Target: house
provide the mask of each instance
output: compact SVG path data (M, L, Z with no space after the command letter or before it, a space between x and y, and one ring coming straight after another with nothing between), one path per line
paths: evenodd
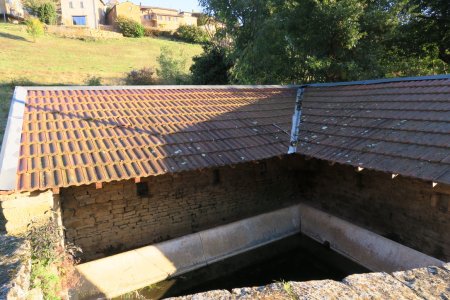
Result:
M450 75L437 76L297 86L169 86L77 87L17 87L14 94L0 158L0 187L6 194L0 196L7 231L20 230L27 223L16 219L19 213L25 221L30 211L42 211L45 204L52 208L58 221L65 229L65 239L82 247L84 262L182 236L300 203L304 203L428 255L448 262L450 254Z
M0 0L0 16L1 20L6 21L7 18L17 19L22 20L25 16L25 14L22 3L20 0Z
M105 24L106 4L101 0L62 0L60 4L61 14L61 25L72 26L80 26L98 29L101 24Z
M125 2L119 3L113 6L108 13L106 19L107 17L107 24L110 25L115 25L116 23L116 19L119 17L123 17L134 20L135 21L140 23L141 21L141 13L140 6L136 5L131 2L127 1Z
M197 26L197 18L190 13L186 12L180 12L174 9L161 8L157 7L145 6L141 6L142 16L142 24L146 26L168 31L175 31L179 26L184 25L188 25Z

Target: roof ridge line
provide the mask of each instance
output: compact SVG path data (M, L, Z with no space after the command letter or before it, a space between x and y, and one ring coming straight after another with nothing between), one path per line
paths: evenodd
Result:
M90 91L113 90L142 90L165 89L232 89L259 89L278 88L282 89L297 88L299 85L139 85L133 85L125 86L127 85L109 86L87 86L77 85L71 86L19 86L27 91L53 91L76 90Z
M414 81L433 80L446 79L450 79L450 74L440 74L438 75L421 76L411 77L403 77L389 78L385 78L366 80L355 81L341 82L319 83L304 84L307 87L327 87L342 86L361 85L380 84L384 83L399 82Z

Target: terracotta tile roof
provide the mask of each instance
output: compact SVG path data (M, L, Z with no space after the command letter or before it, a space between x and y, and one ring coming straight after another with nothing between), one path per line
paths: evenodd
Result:
M450 184L450 77L432 80L418 80L369 84L324 87L319 85L306 88L303 101L303 116L300 135L300 143L296 152L313 157L340 163L438 182Z
M218 166L268 158L286 153L286 145L289 141L288 133L296 89L292 88L203 88L91 89L64 88L48 89L30 88L27 92L20 146L20 150L15 190L28 191L150 176L164 173Z
M143 177L171 172L205 168L258 160L286 154L290 143L290 135L297 91L297 87L99 87L16 88L0 157L0 190L30 191ZM424 79L418 78L391 82L379 81L357 84L310 85L305 88L300 135L297 152L310 157L442 183L450 184L450 75Z

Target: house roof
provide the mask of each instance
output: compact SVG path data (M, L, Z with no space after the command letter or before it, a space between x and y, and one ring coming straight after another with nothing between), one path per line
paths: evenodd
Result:
M142 5L140 6L141 10L156 10L167 11L179 13L179 10L170 8L166 8L150 6L144 6Z
M165 173L219 166L267 158L286 153L286 145L289 141L290 120L296 88L283 87L213 87L64 87L46 88L42 87L16 88L2 150L0 166L0 189L6 190L29 191L151 176Z
M286 154L289 149L292 120L299 86L165 86L129 87L17 87L13 98L5 136L0 157L0 190L30 191L144 177L166 173L220 166L258 160ZM297 150L302 155L363 168L372 169L441 183L450 184L450 75L441 76L311 85L303 86L302 114Z
M312 157L345 164L443 183L450 184L450 75L430 77L356 82L352 83L324 84L311 85L305 88L303 103L303 118L300 127L300 137L297 152Z

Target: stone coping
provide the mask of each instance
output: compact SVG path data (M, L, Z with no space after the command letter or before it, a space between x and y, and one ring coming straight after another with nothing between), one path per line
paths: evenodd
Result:
M301 282L278 282L265 286L233 289L231 292L226 290L217 290L179 297L165 298L172 300L217 300L276 299L406 299L450 299L450 263L440 267L432 266L428 267L390 273L383 272L351 275L347 277L340 282L331 280L324 280Z

